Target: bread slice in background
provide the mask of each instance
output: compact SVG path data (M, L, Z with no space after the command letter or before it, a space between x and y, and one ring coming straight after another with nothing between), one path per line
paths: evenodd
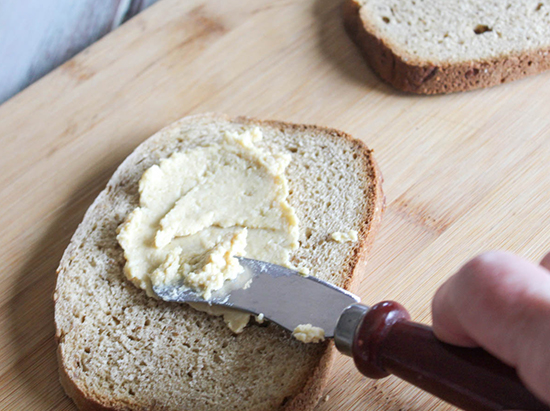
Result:
M542 72L550 68L550 0L465 0L461 1L441 0L344 0L344 20L347 31L363 53L372 69L384 80L398 89L409 92L426 94L447 93L492 86Z
M300 248L293 252L291 261L297 266L309 268L312 274L348 289L357 278L380 220L384 205L380 175L370 150L361 142L340 131L319 127L207 114L184 118L162 130L140 145L121 165L89 209L74 235L60 263L55 294L55 319L61 381L67 393L82 410L311 410L318 401L325 386L334 348L332 342L317 344L302 344L275 324L249 325L242 334L234 335L220 317L211 316L182 304L168 303L151 298L126 279L122 271L125 262L123 252L116 239L116 229L130 211L139 204L138 181L145 170L173 152L222 138L224 131L260 127L264 137L258 145L266 147L272 151L291 154L292 159L286 170L290 193L288 198L300 221ZM329 239L332 232L353 230L359 231L359 242L338 243Z

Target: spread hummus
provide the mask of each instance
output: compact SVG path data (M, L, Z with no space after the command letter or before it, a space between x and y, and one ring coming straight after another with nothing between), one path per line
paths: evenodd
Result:
M301 324L296 327L293 332L293 336L298 340L305 343L316 343L324 341L325 332L322 328L313 326L310 324Z
M226 133L220 141L175 153L146 170L139 183L140 202L119 228L118 239L126 257L125 276L153 297L152 286L176 285L194 290L208 300L213 292L221 288L225 281L234 279L243 270L235 256L244 256L290 267L290 252L298 247L298 221L294 210L287 201L288 189L284 171L290 160L289 155L275 155L256 145L263 138L259 128L238 133ZM207 307L208 313L228 315L234 331L242 330L250 315L234 311L229 315L226 309Z
M335 232L331 234L331 238L335 241L339 243L350 242L354 242L358 240L358 232L355 230L351 230L347 232Z

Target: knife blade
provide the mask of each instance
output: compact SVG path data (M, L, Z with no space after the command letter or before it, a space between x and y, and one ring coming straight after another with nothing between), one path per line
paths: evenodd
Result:
M256 315L263 314L265 318L291 331L301 324L309 324L323 329L326 338L332 338L341 314L347 307L360 301L359 297L343 289L312 276L304 276L293 270L280 266L261 261L241 257L237 257L244 271L234 280L225 284L223 288L213 293L208 303L238 309ZM206 302L199 293L184 287L154 286L153 290L162 300L177 302Z

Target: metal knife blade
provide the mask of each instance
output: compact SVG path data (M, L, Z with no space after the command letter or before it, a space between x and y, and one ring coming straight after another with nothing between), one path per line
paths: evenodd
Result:
M257 315L263 314L265 318L291 331L301 324L309 324L324 329L326 338L332 338L341 314L347 307L360 301L359 297L347 291L312 276L305 277L296 271L280 266L261 261L241 257L237 257L244 270L235 280L226 282L223 288L213 293L211 300L205 301L201 295L189 289L178 286L167 286L153 287L154 292L163 300L177 302L202 302L234 308Z

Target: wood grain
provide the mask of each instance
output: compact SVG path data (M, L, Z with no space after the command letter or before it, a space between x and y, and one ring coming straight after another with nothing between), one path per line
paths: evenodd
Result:
M331 0L244 1L194 1L163 0L115 31L0 107L0 210L0 305L0 408L12 410L75 410L57 382L54 340L52 294L58 261L83 214L119 163L142 141L163 126L187 114L214 111L330 126L352 133L373 148L384 175L388 209L359 293L367 303L394 298L405 305L417 321L430 322L430 300L437 287L467 259L487 249L506 249L537 261L550 246L550 143L550 73L491 89L445 96L425 97L400 94L379 81L368 69L342 29L338 3ZM318 410L451 410L450 406L394 378L371 382L356 372L349 358L339 357L327 390L328 400L319 403Z

